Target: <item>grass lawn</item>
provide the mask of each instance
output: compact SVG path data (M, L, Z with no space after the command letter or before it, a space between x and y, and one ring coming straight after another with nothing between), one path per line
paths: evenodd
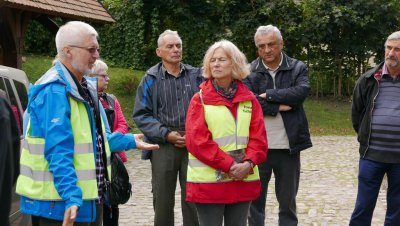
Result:
M309 121L310 129L312 136L331 135L355 135L353 128L352 130L350 112L351 102L340 101L329 99L317 99L310 97L305 101L305 110ZM108 92L116 95L121 105L124 114L133 132L139 132L136 127L132 119L132 114L136 90L141 78L144 74L144 71L140 71L113 67L109 69L110 82L108 88ZM44 56L30 55L26 55L26 61L23 65L23 69L27 74L31 83L33 83L50 68L53 58Z
M351 103L347 101L343 101L328 99L316 99L311 97L306 100L304 106L307 116L309 123L310 130L312 135L355 135L354 129L352 128L351 119Z

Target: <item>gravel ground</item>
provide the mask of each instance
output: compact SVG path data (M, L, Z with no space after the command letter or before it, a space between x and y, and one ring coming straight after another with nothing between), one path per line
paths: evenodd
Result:
M312 138L314 146L311 148L302 152L301 159L301 177L300 186L297 198L299 225L330 226L348 225L349 219L351 215L355 202L357 190L358 154L358 144L354 136L324 136ZM151 170L149 161L140 160L140 154L137 150L128 152L129 159L127 166L133 185L133 195L129 201L125 204L120 206L120 225L135 226L148 226L153 225L154 215L152 207L151 178ZM278 213L279 209L274 192L274 180L272 179L269 187L266 213L267 211L266 225L278 225ZM383 225L386 208L386 191L385 186L382 186L376 206L372 225ZM182 219L180 211L180 190L178 184L176 193L175 220L175 225L182 225Z

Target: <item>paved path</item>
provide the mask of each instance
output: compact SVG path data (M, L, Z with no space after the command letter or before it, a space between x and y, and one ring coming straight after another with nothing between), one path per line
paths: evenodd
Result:
M300 187L297 198L299 225L326 226L332 226L347 225L353 209L356 197L357 189L358 153L358 145L355 137L349 136L350 137L325 136L325 137L312 137L314 147L303 152L301 156L301 162L302 166ZM154 215L152 205L150 161L139 160L140 155L137 151L128 153L129 159L127 166L134 186L133 195L127 204L120 206L120 225L133 226L148 226L153 225ZM267 214L266 225L278 225L278 207L274 192L273 178L269 187L267 205ZM373 220L372 225L383 225L386 203L385 199L386 191L382 188L378 198ZM175 225L182 225L182 221L180 211L180 190L178 185L177 187L175 213Z

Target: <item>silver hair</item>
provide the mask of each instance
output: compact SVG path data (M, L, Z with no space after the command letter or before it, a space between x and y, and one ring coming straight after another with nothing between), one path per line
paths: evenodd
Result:
M235 79L242 80L250 73L249 68L247 65L247 60L245 55L231 42L227 40L222 40L217 42L210 46L205 55L203 61L203 77L208 78L212 78L212 75L210 63L215 51L220 48L224 51L228 57L232 62L232 77Z
M279 41L283 41L283 39L280 30L276 27L272 25L269 25L265 26L260 26L258 27L256 32L254 36L254 43L256 43L256 37L260 35L264 35L269 33L274 32Z
M71 21L60 27L56 35L55 39L58 56L58 57L62 58L64 57L63 50L66 46L71 45L80 45L81 42L82 44L82 38L84 35L88 35L98 37L98 34L96 30L90 25L84 22L78 21Z
M103 71L107 72L108 71L108 67L106 63L100 59L97 59L94 64L94 67L92 68L90 73L89 76L95 76L99 74L99 73Z
M385 45L386 47L387 41L391 40L400 40L400 31L395 31L397 32L394 32L388 36L387 40L386 39Z
M164 40L162 39L167 35L174 35L178 37L180 40L182 44L182 41L177 31L173 31L168 29L166 30L162 33L160 34L158 39L157 42L158 47L160 47L163 43Z

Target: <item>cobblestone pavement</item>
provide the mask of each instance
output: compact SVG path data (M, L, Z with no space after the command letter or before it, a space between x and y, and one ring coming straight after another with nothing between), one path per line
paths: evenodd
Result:
M301 176L300 186L297 198L299 225L326 226L336 226L347 225L353 209L357 192L358 152L358 144L355 137L351 136L324 136L324 137L312 137L314 147L304 151L301 155ZM133 195L129 201L125 204L120 206L120 225L133 226L148 226L153 225L154 215L152 207L151 178L151 173L150 162L141 160L139 152L135 151L128 152L129 159L127 166L133 185ZM269 187L266 211L267 212L266 225L278 225L278 214L279 208L275 197L274 188L274 182L272 178ZM379 195L374 214L372 225L383 225L384 218L386 207L386 191L383 186ZM175 220L175 225L182 225L182 219L180 211L180 190L178 184L176 193Z

